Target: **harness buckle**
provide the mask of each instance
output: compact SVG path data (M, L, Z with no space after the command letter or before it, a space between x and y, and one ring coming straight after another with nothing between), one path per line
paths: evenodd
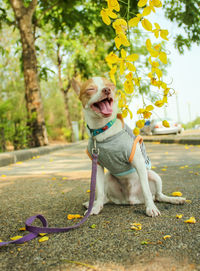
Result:
M96 143L96 138L93 138L94 147L92 149L92 154L94 154L94 153L98 155L99 155L99 148L97 148Z

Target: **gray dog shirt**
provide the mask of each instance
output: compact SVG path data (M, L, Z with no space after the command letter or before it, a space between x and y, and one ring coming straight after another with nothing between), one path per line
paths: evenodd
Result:
M118 133L100 142L96 142L97 147L99 150L98 160L98 164L110 171L111 174L115 176L123 176L131 173L136 171L136 170L131 163L134 156L137 143L140 143L140 147L144 158L147 170L151 168L151 163L146 153L145 146L142 137L133 135L132 130L125 124L123 129ZM92 149L94 146L93 140L94 139L90 138L88 143L87 152L90 158L92 157Z

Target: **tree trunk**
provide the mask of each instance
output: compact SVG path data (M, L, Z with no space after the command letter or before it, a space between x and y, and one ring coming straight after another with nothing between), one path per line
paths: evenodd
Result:
M25 95L27 111L28 123L27 123L30 129L30 139L29 146L33 147L47 145L48 141L44 117L39 81L37 69L37 62L34 37L33 30L32 18L37 5L37 0L32 0L27 8L24 7L22 0L10 0L15 16L20 33L22 46L22 58L24 74L25 88Z
M61 45L57 44L57 62L58 72L59 86L60 90L63 94L65 107L66 125L69 130L71 131L70 140L71 141L73 142L74 140L74 135L73 131L71 118L69 110L69 103L68 92L71 86L71 82L70 79L66 88L64 90L62 77L61 73L61 69L62 59L60 55L60 46Z

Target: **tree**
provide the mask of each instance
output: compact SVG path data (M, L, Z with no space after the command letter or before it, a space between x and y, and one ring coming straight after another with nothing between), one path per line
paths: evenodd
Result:
M36 51L35 46L35 38L34 34L32 21L34 13L36 9L37 4L37 0L32 0L26 8L22 0L11 0L10 2L14 12L18 28L19 28L22 46L22 58L24 75L25 87L25 95L26 103L28 118L28 125L31 131L30 146L34 147L39 146L47 145L48 141L43 112L43 105L42 105L40 88L38 76L37 63Z
M164 8L166 17L172 21L176 21L181 29L183 29L186 35L182 34L177 34L175 38L175 45L177 49L178 49L180 53L184 53L184 47L186 47L190 49L192 44L195 43L198 45L200 44L200 11L199 13L200 7L200 1L198 0L165 0L164 4Z

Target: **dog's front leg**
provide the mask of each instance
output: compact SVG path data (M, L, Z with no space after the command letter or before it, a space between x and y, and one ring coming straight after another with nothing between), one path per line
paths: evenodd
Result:
M156 206L155 206L150 189L148 178L147 171L144 158L141 151L139 144L137 144L134 157L132 163L132 164L136 169L139 176L140 182L141 182L141 186L145 202L146 210L146 214L149 216L154 217L160 215L160 213Z
M95 215L99 214L103 207L104 203L104 196L105 198L104 191L104 168L102 166L98 165L97 164L97 169L96 186L96 200L94 202L93 209L92 207L91 215L95 214ZM88 202L83 204L87 209L88 207Z

